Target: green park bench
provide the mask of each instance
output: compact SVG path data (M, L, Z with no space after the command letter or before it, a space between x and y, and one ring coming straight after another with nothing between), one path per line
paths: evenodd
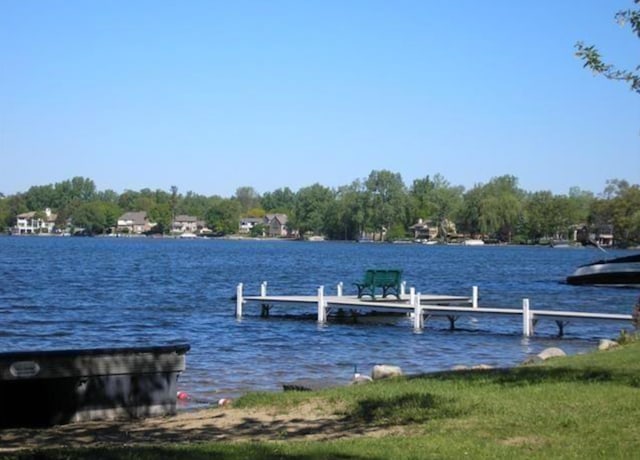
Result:
M357 287L358 291L357 297L360 298L365 295L370 295L372 299L376 299L375 294L378 288L382 290L382 298L386 298L390 293L400 299L402 276L402 270L392 269L369 269L365 271L364 279L360 282L352 283Z

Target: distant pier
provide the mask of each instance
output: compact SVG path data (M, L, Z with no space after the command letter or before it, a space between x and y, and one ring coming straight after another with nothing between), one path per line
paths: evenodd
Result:
M533 337L536 324L541 320L553 320L558 328L558 335L563 337L565 327L572 322L631 322L632 318L631 314L617 314L531 309L528 298L522 299L521 308L506 308L482 307L478 305L478 287L474 286L470 297L460 296L416 293L414 288L406 289L406 282L402 283L399 298L392 297L372 299L368 296L343 295L343 282L336 285L336 295L326 295L324 286L320 286L314 295L267 295L267 282L263 282L260 287L260 295L245 296L243 283L238 284L236 290L235 316L242 319L245 305L259 304L261 308L260 314L264 317L269 316L271 308L276 305L285 308L289 306L312 306L317 313L317 321L322 324L326 323L333 308L372 312L404 314L411 317L414 330L423 330L426 321L433 317L444 317L448 319L452 330L460 316L522 317L522 334L526 337Z

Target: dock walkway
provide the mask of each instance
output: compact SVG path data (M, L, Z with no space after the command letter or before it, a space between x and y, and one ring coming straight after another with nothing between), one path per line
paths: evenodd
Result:
M522 317L522 334L527 337L533 336L535 326L539 320L553 320L559 329L559 336L563 336L565 326L574 321L613 321L630 323L632 319L631 314L619 314L548 310L534 310L529 307L529 299L522 299L522 308L479 307L478 302L478 288L474 286L470 297L460 296L416 293L412 287L407 295L404 283L398 299L391 297L373 299L342 294L342 284L337 285L337 295L325 295L323 286L319 287L316 295L267 295L267 283L263 281L259 296L244 296L242 283L237 286L236 295L236 318L242 318L245 304L256 303L261 305L261 316L269 316L271 308L275 305L313 305L317 310L317 322L326 323L331 310L337 308L358 311L404 313L412 317L414 330L422 330L426 321L433 317L445 317L449 320L451 329L455 329L455 322L462 316Z

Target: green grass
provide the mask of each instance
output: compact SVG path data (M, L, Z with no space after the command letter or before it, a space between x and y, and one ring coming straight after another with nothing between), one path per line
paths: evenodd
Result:
M280 412L310 400L319 406L328 407L340 415L348 426L396 429L387 437L355 437L343 440L317 442L287 441L252 443L216 443L38 452L41 458L69 459L80 458L131 459L146 458L191 459L219 458L230 459L260 458L265 459L332 459L491 458L538 458L543 459L637 458L640 444L640 341L613 350L551 360L542 364L512 369L446 372L312 393L256 393L245 396L236 402L237 407L268 407Z

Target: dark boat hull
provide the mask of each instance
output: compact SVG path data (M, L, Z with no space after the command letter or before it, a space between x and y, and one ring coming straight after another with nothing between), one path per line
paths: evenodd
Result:
M577 285L609 285L632 286L640 285L640 254L608 260L603 260L595 262L578 267L574 273L566 279L568 284Z

